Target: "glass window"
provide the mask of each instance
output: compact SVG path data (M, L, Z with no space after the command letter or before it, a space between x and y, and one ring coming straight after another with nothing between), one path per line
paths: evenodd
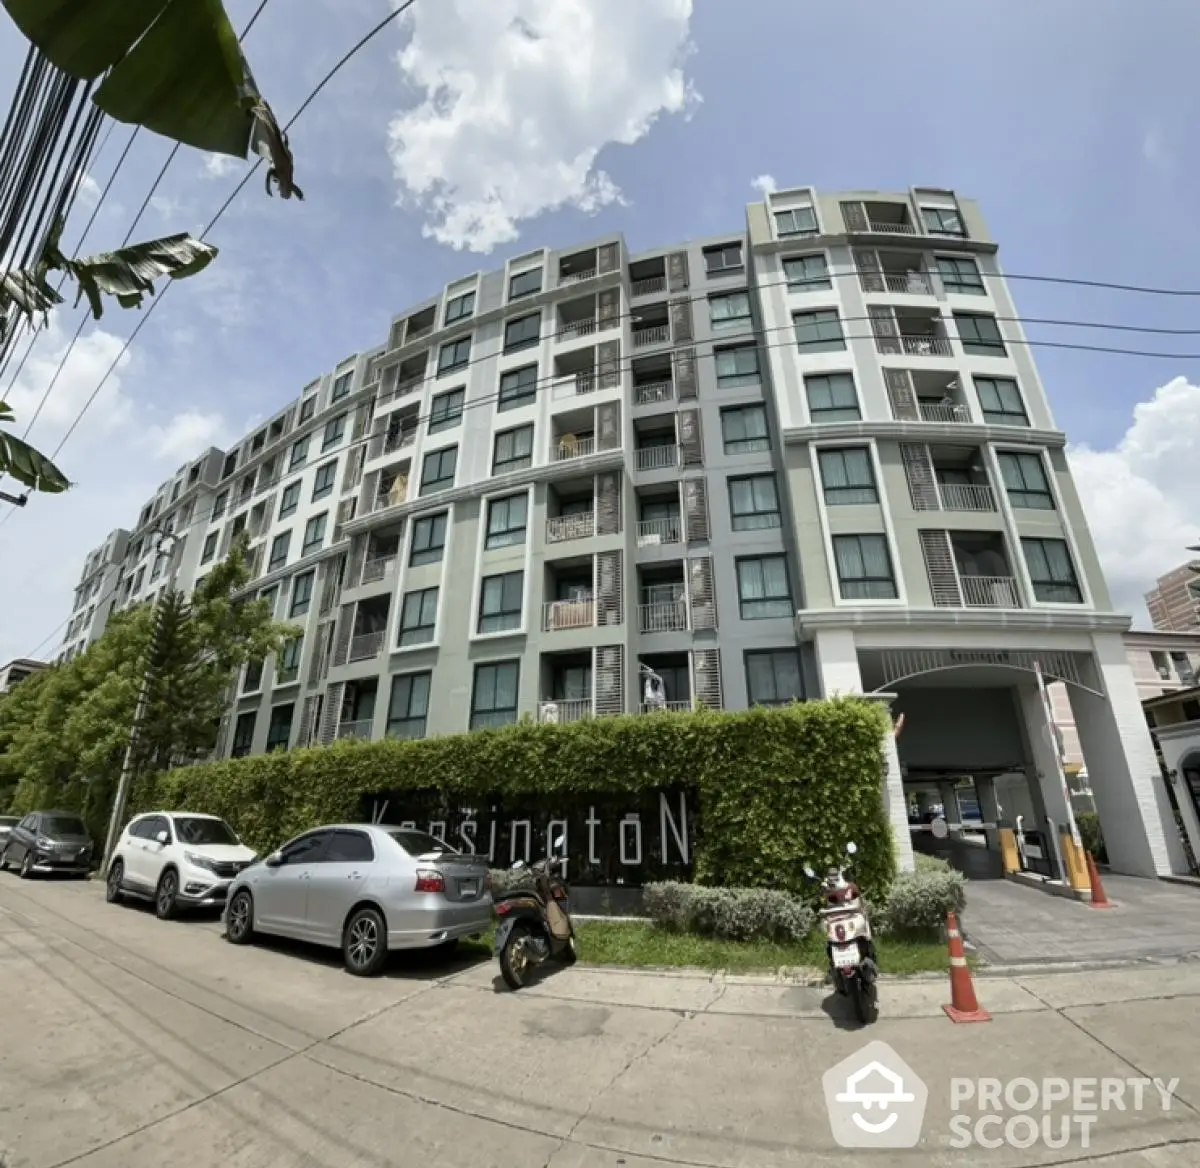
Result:
M536 312L506 321L504 336L504 352L506 353L536 345L540 339L541 313Z
M326 423L322 443L322 452L326 452L341 441L344 436L347 417L344 413Z
M526 425L498 433L494 441L493 475L499 475L527 468L532 464L533 424Z
M303 636L297 636L287 641L280 651L277 662L277 680L281 682L293 681L299 673L303 647Z
M457 446L452 446L426 454L423 463L420 491L421 495L451 488L454 484L457 461Z
M945 208L921 207L921 215L927 231L932 234L950 235L965 238L966 233L957 210Z
M810 419L813 423L821 423L859 420L861 415L853 376L847 372L805 376L805 387Z
M285 519L292 515L297 509L302 485L301 480L298 479L286 487L281 494L278 516L279 521Z
M1055 510L1054 501L1041 456L1031 452L998 452L998 460L1010 503L1015 508L1045 510Z
M440 349L437 373L439 376L466 366L470 360L471 338L467 336L447 343Z
M457 388L446 392L435 395L432 399L427 429L429 433L434 433L457 426L462 420L465 396L465 388Z
M432 675L431 672L404 674L393 676L386 734L391 737L414 739L425 738Z
M961 294L985 294L984 284L975 261L968 257L936 257L936 264L946 291Z
M490 500L488 507L488 520L486 540L486 547L490 549L523 544L526 539L528 496L525 492L501 498Z
M781 526L781 519L775 477L769 474L728 479L732 530L736 531L775 528Z
M295 577L293 584L292 598L289 610L289 617L294 618L305 614L310 609L315 577L315 571L309 571Z
M734 329L751 327L751 312L749 296L745 290L709 297L710 319L711 326L714 331L726 331Z
M882 534L864 535L839 535L833 537L833 547L841 599L897 599L897 590L886 540Z
M286 750L289 746L294 710L294 704L290 703L272 708L266 747L267 752L280 749Z
M783 555L741 558L736 561L740 615L743 620L791 618L793 611L786 560Z
M743 267L742 250L742 242L733 242L705 249L703 254L708 275L719 275L739 270Z
M529 403L537 396L538 366L534 364L506 372L500 377L498 410L507 410Z
M264 664L262 660L257 660L246 663L242 687L244 693L261 691L264 672Z
M328 513L326 512L310 519L305 528L301 556L306 556L317 550L322 546L325 535Z
M336 402L350 394L353 377L353 371L349 371L339 376L333 382L331 393L331 404Z
M455 297L447 301L445 309L444 326L447 326L457 321L470 318L474 312L476 293L472 291Z
M335 459L324 464L318 468L315 475L312 497L311 501L315 502L328 496L333 492L336 480L337 460Z
M223 515L226 509L229 494L228 490L223 490L215 497L212 512L210 518L215 519Z
M273 571L282 567L286 563L290 546L291 531L287 531L275 537L272 542L268 565L268 571Z
M810 353L844 350L846 346L838 311L834 308L793 314L793 320L797 344L801 352Z
M989 424L1028 427L1029 421L1016 380L1004 378L974 377L974 381L984 419Z
M217 545L219 532L214 531L207 535L204 542L200 559L200 563L207 563L214 557Z
M770 450L770 441L765 407L757 404L742 406L721 409L721 421L725 454L744 454Z
M256 722L256 711L249 711L238 716L236 721L231 749L231 757L235 758L247 756L251 752Z
M519 661L476 665L473 687L470 726L472 730L499 726L516 722L519 684Z
M439 589L434 587L406 593L403 600L398 643L400 647L428 643L434 640L436 625Z
M1060 539L1021 538L1022 545L1036 601L1048 603L1083 603L1082 591L1075 573L1067 543Z
M443 556L446 536L448 513L444 512L420 518L414 523L410 555L410 566L416 566L440 562Z
M776 234L780 237L799 235L809 235L818 234L818 226L815 211L811 206L803 206L775 212Z
M783 263L788 288L793 291L809 291L832 288L832 282L828 270L825 253L814 253L801 256L786 258Z
M509 284L509 301L534 294L541 290L542 284L542 271L540 267L511 276Z
M480 634L501 632L520 628L522 621L523 599L523 570L485 577L482 581L478 630Z
M993 356L1006 356L1006 348L997 323L993 317L987 315L955 312L954 316L959 338L965 353L974 355Z
M371 839L365 832L346 829L338 829L330 832L322 862L363 864L373 862L375 855Z
M315 415L317 403L317 397L313 395L303 401L299 412L298 423L303 423L309 420Z
M818 452L819 463L825 501L827 505L873 504L878 502L878 498L869 449L864 447L823 449Z
M800 655L795 649L787 649L751 651L745 654L748 698L750 705L775 705L804 700L803 682Z
M757 384L760 380L760 371L757 348L750 345L714 350L716 377L719 388L731 388Z

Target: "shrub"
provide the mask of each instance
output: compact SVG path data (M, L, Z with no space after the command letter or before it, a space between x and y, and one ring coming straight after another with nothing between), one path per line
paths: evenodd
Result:
M1093 812L1076 813L1076 821L1084 850L1091 853L1096 860L1101 863L1107 863L1107 853L1099 818L1097 814Z
M802 899L789 893L771 889L717 888L673 882L648 884L643 891L643 903L652 921L663 928L729 940L745 941L762 939L780 942L801 941L808 937L815 924L815 913Z
M493 893L498 894L524 889L532 889L534 885L533 875L528 868L518 869L490 869L490 882Z
M257 851L268 850L316 824L360 820L365 797L378 794L429 793L460 806L537 799L549 805L579 796L614 797L687 785L698 798L693 871L698 882L712 886L803 890L803 863L819 868L833 862L849 838L859 843L857 873L864 888L882 895L895 871L892 835L882 795L885 767L882 738L890 730L886 713L875 701L839 698L731 713L703 711L595 718L562 724L518 723L510 726L420 740L339 741L331 745L216 762L160 774L140 784L130 813L160 805L223 815Z
M902 872L894 879L882 904L874 909L873 925L882 933L902 934L909 933L935 933L944 927L948 912L962 913L966 900L966 881L962 874L939 859L917 854L915 872Z

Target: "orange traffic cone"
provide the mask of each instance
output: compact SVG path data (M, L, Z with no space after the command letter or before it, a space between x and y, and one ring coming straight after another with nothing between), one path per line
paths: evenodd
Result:
M956 915L949 912L947 919L947 928L949 944L950 978L952 1003L942 1006L948 1017L955 1023L982 1022L991 1020L991 1015L979 1006L968 967Z
M1094 857L1090 852L1085 852L1088 873L1091 890L1091 898L1090 907L1098 909L1115 907L1106 896Z

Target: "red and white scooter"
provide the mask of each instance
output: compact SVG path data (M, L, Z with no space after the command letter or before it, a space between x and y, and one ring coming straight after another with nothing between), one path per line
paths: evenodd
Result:
M877 980L879 972L876 949L858 886L847 877L852 864L848 861L840 867L830 867L821 882L826 905L819 911L827 936L827 951L833 983L837 993L850 997L858 1020L866 1025L878 1018L878 999ZM856 845L852 841L845 847L848 858L857 853ZM811 867L805 866L805 874L815 881L818 877Z

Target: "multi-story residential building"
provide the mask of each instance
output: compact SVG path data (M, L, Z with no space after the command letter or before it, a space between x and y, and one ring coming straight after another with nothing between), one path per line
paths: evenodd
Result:
M0 667L0 694L4 694L35 673L47 668L47 663L31 659L17 658Z
M558 251L539 249L458 281L395 318L384 344L344 362L231 452L212 451L181 473L198 491L176 578L185 588L206 572L242 528L251 534L255 589L303 632L279 659L251 667L240 680L220 750L236 755L345 737L424 736L494 726L527 716L559 720L656 709L642 685L648 669L662 679L666 704L734 708L842 693L875 693L905 717L903 734L889 742L889 805L903 862L911 860L907 805L914 794L969 778L988 823L1002 814L995 783L1018 786L1038 823L1065 821L1065 797L1034 667L1066 685L1116 868L1146 874L1186 869L1122 639L1130 620L1112 608L1051 411L978 206L943 190L826 195L801 187L749 206L744 230L632 255L617 236ZM143 600L156 587L135 564L155 523L175 519L175 485L166 484L133 531L117 601Z
M80 581L75 590L72 611L56 660L61 663L71 660L102 634L116 598L115 591L129 547L129 533L121 528L110 533L101 546L91 551L86 558Z
M1200 560L1193 560L1170 571L1157 579L1155 587L1144 596L1152 623L1156 629L1165 632L1188 632L1200 630Z

